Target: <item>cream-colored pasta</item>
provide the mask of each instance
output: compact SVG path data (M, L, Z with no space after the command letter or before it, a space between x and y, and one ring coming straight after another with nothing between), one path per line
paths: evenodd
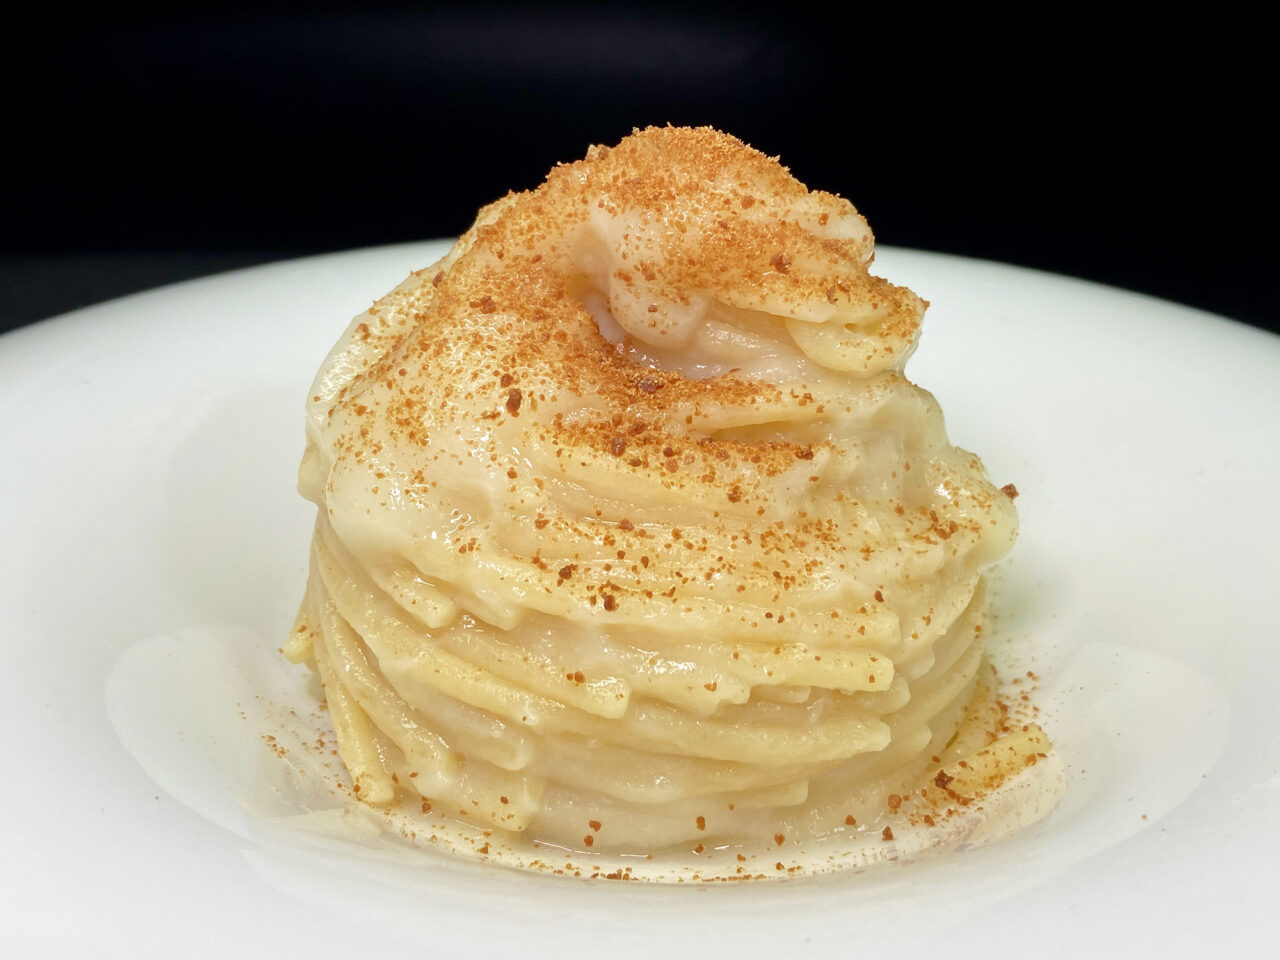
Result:
M913 293L870 275L872 233L848 201L805 189L774 161L711 129L652 128L552 172L540 188L493 203L439 264L415 274L354 321L323 365L311 392L300 491L319 506L307 594L286 654L316 664L355 791L375 805L426 798L438 811L567 848L643 852L684 845L827 836L875 817L953 760L962 719L989 695L985 684L982 568L1007 552L1017 532L1012 496L994 488L976 456L950 446L935 399L902 376L925 306ZM1035 729L1008 743L1022 763L1045 748ZM975 778L989 743L961 736Z

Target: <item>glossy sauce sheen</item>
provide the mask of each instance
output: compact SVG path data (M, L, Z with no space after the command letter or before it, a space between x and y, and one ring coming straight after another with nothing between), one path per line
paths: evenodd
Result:
M712 129L651 128L552 171L541 188L493 203L440 263L415 274L354 321L322 366L311 393L300 491L319 506L308 589L286 654L317 667L355 796L402 816L428 814L473 827L526 865L539 844L592 856L777 849L931 828L1049 755L1042 732L1007 721L985 660L983 568L1006 553L1017 535L1012 486L996 490L977 457L950 445L936 401L902 375L926 305L910 291L869 275L873 235L849 202L801 186L775 161ZM736 855L711 872L743 875Z

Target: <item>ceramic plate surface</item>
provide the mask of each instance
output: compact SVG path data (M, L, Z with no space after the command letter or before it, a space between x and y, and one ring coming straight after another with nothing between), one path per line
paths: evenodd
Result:
M419 243L283 263L172 286L97 306L0 337L0 713L6 776L0 803L0 955L71 957L381 955L555 957L921 956L1268 955L1280 933L1274 902L1280 883L1280 549L1280 339L1203 313L1109 288L990 263L891 249L879 253L876 270L933 302L909 375L940 398L954 443L980 452L996 482L1019 486L1022 539L997 572L998 641L1041 677L1039 701L1070 778L1062 804L1038 827L988 847L827 877L714 886L587 882L520 873L372 842L350 821L300 813L267 735L288 711L309 709L303 675L276 654L302 593L312 510L292 489L303 442L303 398L315 369L350 317L445 248Z

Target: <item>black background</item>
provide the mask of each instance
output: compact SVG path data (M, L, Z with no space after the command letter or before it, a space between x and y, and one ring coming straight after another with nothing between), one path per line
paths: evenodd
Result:
M1229 6L1130 18L1118 6L888 3L821 13L802 5L734 6L662 3L604 7L558 4L263 3L128 4L92 14L30 12L0 40L0 91L7 130L0 207L0 330L136 289L243 265L322 251L458 234L479 208L509 190L533 187L553 163L579 158L591 142L614 142L638 125L713 124L782 159L804 183L849 197L869 219L880 242L971 255L1062 272L1161 296L1275 330L1280 313L1275 286L1274 65L1267 29Z

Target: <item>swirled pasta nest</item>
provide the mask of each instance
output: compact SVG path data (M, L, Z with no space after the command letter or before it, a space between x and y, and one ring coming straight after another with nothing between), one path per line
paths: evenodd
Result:
M635 852L828 836L876 821L888 801L944 768L974 701L985 699L982 568L1007 552L1017 532L1012 497L992 486L978 458L949 444L936 401L902 375L926 305L912 293L869 274L874 241L865 221L845 199L807 190L775 161L712 129L651 128L553 171L539 188L491 204L440 263L416 273L354 321L322 366L311 393L300 490L319 507L307 595L286 653L317 666L354 791L369 804L419 803L489 828L579 850Z

